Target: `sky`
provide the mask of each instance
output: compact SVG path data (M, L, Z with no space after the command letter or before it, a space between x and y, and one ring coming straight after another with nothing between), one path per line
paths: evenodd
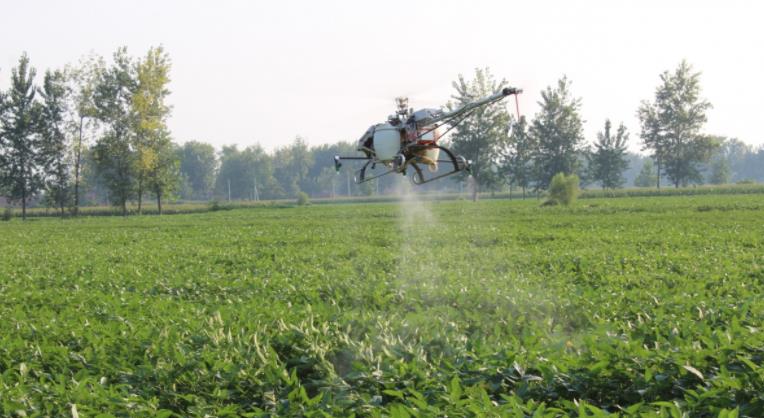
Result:
M684 58L701 74L702 95L714 106L708 113L707 133L737 138L753 145L764 145L764 132L761 128L764 66L764 6L755 1L550 1L373 1L191 1L187 0L121 1L93 0L43 1L0 1L0 89L8 88L11 69L25 50L38 71L38 83L45 69L63 67L92 52L109 58L118 47L126 46L130 55L141 56L152 46L164 46L172 61L170 103L173 109L168 124L176 141L200 140L219 146L233 144L246 146L258 143L270 150L289 144L299 135L312 145L359 138L370 124L382 121L395 110L394 97L408 95L412 107L440 107L455 93L451 83L461 74L470 79L476 68L488 68L495 77L525 90L520 99L520 113L531 118L537 111L541 91L564 75L572 81L572 93L581 99L586 140L594 141L606 118L628 126L632 151L640 148L636 111L641 101L653 99L661 72L675 69Z

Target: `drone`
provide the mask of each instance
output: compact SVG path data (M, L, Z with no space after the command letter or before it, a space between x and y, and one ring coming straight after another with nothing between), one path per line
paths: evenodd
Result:
M421 185L461 172L471 173L471 161L437 143L450 131L469 118L477 109L497 102L508 96L522 94L522 89L507 87L487 97L471 102L451 111L430 108L426 108L415 111L408 107L408 100L405 96L396 98L397 108L396 113L389 116L386 122L372 125L358 141L357 151L363 152L364 156L350 157L334 156L335 169L339 173L343 160L359 160L366 161L360 170L355 174L355 183L361 184L391 173L398 173L406 176L409 168L413 169L411 180L415 185ZM444 164L451 169L445 173L439 173L439 164ZM388 170L376 175L374 171L379 164ZM429 172L426 176L424 168ZM441 154L446 154L444 159Z

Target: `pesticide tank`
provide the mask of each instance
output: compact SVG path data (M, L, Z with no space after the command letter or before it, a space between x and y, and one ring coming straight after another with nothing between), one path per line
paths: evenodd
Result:
M439 156L440 152L440 148L432 148L425 151L424 152L425 161L428 165L428 167L432 173L437 171L437 163Z
M431 147L419 153L419 156L424 163L428 165L429 170L432 172L437 172L437 162L440 153L440 149L436 147ZM430 130L430 127L427 127L427 130L422 130L425 132L421 133L418 142L419 144L428 145L435 145L440 136L437 129Z
M377 126L374 131L373 138L373 146L377 158L382 161L387 161L391 160L399 153L401 145L401 133L399 129L389 124L385 123Z

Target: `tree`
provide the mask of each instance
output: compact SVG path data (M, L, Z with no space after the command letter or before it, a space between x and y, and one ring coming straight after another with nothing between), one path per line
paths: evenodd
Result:
M730 172L730 177L729 181L736 181L748 179L760 179L764 178L764 164L756 163L756 150L751 146L735 138L726 138L720 137L719 139L722 144L720 148L715 152L712 161L712 170L713 168L713 162L717 159L722 158L726 160L728 164Z
M152 170L148 172L148 178L147 186L154 194L156 198L158 214L162 215L162 199L167 197L176 191L180 179L179 162L177 155L176 145L170 139L169 132L165 130L160 130L160 137L155 139L156 143L152 147L152 152L154 156L154 163L152 166Z
M510 178L510 184L516 185L522 189L523 198L526 198L526 190L530 185L534 177L534 163L533 159L537 152L538 145L528 131L528 125L523 115L519 120L513 123L511 131L503 151L503 164L504 170Z
M510 115L502 101L497 103L479 108L468 118L455 128L451 140L453 151L472 161L472 174L475 186L473 190L473 200L477 199L478 192L481 187L494 187L502 181L497 169L501 163L501 145L506 143L507 129L510 122ZM474 79L468 82L461 74L452 84L457 93L451 97L455 102L449 103L447 107L451 110L462 106L477 99L482 98L494 93L506 85L505 80L496 81L487 69L476 69Z
M73 189L74 213L75 217L79 213L81 183L83 167L83 157L87 150L88 138L95 137L99 124L97 109L94 102L94 96L97 84L105 68L105 64L100 56L92 55L80 61L79 65L68 70L74 120L69 129L71 130L76 138L73 148L74 182Z
M564 76L558 82L556 88L549 87L541 93L542 99L539 103L541 110L536 116L530 129L530 134L538 144L538 151L534 160L537 179L537 187L544 189L548 187L553 176L559 173L571 174L576 173L579 168L579 158L583 141L583 123L579 114L581 103L580 98L573 98L570 89L570 81Z
M308 173L314 161L310 149L304 139L298 136L293 143L288 146L277 149L274 154L273 163L274 175L281 185L282 189L286 191L292 196L296 196L299 192L309 188Z
M224 146L220 155L220 167L215 186L216 195L227 198L230 185L230 199L255 199L255 186L259 195L264 198L277 198L286 197L278 181L273 178L272 158L264 151L260 145L254 145L240 151L236 146Z
M60 209L61 216L64 216L65 207L70 203L71 193L70 157L69 148L65 127L65 115L67 111L67 98L68 94L64 72L58 71L46 71L43 83L43 87L40 91L43 101L40 124L41 141L40 154L43 164L42 169L46 177L45 186L47 198Z
M213 190L217 165L217 159L214 147L210 144L194 141L188 141L179 150L180 170L180 174L188 184L190 191L189 195L183 197L185 198L205 200L210 198Z
M120 48L114 53L112 65L99 74L93 100L98 118L104 124L105 131L94 146L94 158L99 176L109 192L112 203L122 208L123 217L127 215L127 203L136 193L136 155L133 139L134 116L132 106L133 93L136 89L135 67L125 48Z
M165 102L170 92L168 88L170 64L169 55L160 47L149 49L145 57L135 65L135 87L131 103L131 112L133 116L134 130L133 145L136 152L136 171L138 206L139 214L142 208L142 196L146 187L152 190L156 196L158 211L161 215L162 197L171 191L172 186L177 185L178 165L166 121L171 109Z
M35 69L30 66L28 56L24 54L20 57L18 66L12 69L11 86L3 105L4 111L0 113L0 136L3 140L0 144L0 188L4 189L10 201L20 201L22 205L22 218L26 220L26 213L27 201L37 193L43 185L43 173L41 169L44 163L41 152L41 141L38 128L41 110L39 103L35 101L36 89L34 85Z
M640 121L641 129L640 136L643 142L642 151L649 150L652 158L655 162L656 173L654 176L656 188L660 189L661 172L666 156L668 145L660 126L660 122L658 116L658 112L655 105L645 101L643 101L639 109L637 114Z
M615 136L611 135L611 121L606 119L604 131L597 134L597 141L594 145L594 151L590 154L589 161L590 168L589 169L592 180L600 182L603 189L609 188L614 189L620 187L624 184L623 172L628 168L626 145L628 138L628 134L624 125L620 124Z
M634 181L634 185L638 187L650 187L656 184L657 180L657 174L656 174L653 162L651 159L647 159L642 166L641 170L637 176Z
M692 181L703 181L698 164L708 161L713 150L719 146L718 142L712 137L702 134L701 130L707 119L706 112L711 106L709 102L700 98L700 73L693 72L692 68L686 61L682 61L677 69L672 73L667 71L661 74L661 83L656 90L654 103L643 102L638 111L642 132L643 148L651 151L658 167L658 183L661 175L661 168L665 168L666 175L676 187L685 186Z
M713 159L710 166L711 170L709 179L709 183L717 185L730 183L731 177L731 170L730 165L728 159L721 155Z

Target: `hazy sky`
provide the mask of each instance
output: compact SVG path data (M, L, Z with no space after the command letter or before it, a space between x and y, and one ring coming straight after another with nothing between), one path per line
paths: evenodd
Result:
M73 62L91 51L109 57L118 46L126 45L132 55L143 55L150 46L163 45L173 60L170 128L179 142L195 139L219 145L237 143L243 146L259 142L269 150L288 143L300 134L312 144L357 139L371 123L383 120L394 110L394 97L408 94L412 107L436 107L445 103L453 92L451 83L460 73L470 77L476 67L489 67L495 76L526 90L520 101L521 114L535 115L541 90L566 74L571 80L573 93L581 98L587 140L592 141L606 118L625 123L631 132L632 149L638 149L638 126L635 113L641 100L652 99L661 71L673 69L685 58L702 74L703 95L712 103L707 132L736 137L753 144L763 144L764 50L763 7L754 1L539 1L519 3L508 1L237 1L28 1L0 2L0 88L7 88L10 71L25 50L39 72Z

